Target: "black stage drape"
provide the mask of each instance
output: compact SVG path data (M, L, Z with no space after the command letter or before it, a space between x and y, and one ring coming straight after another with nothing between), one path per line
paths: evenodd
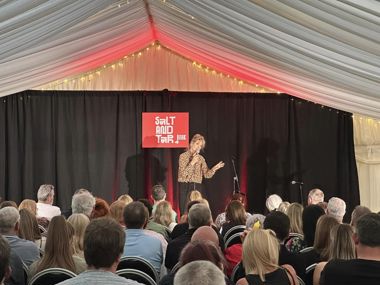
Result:
M165 90L156 92L128 91L27 91L1 98L0 111L0 194L3 198L19 202L24 198L35 198L39 184L50 183L56 186L57 204L64 208L69 208L72 194L77 188L88 188L96 195L103 197L110 202L119 195L128 192L134 198L149 196L151 184L162 183L168 188L168 198L177 207L177 177L178 159L181 149L141 149L141 112L190 112L190 135L197 133L204 134L207 143L204 155L210 167L222 159L227 164L211 179L204 181L203 191L209 201L214 214L222 210L233 190L233 170L231 160L235 161L240 180L241 191L247 193L248 209L252 212L264 212L265 198L274 192L290 202L301 200L298 185L291 184L292 180L303 181L304 203L310 189L317 186L325 192L326 199L336 195L346 200L349 211L359 203L358 179L354 152L352 119L350 114L282 94L213 93L175 92Z

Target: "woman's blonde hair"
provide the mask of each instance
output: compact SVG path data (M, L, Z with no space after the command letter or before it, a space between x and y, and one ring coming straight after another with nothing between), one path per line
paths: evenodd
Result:
M197 190L194 190L190 192L189 197L189 201L202 200L203 198L201 192Z
M330 241L329 260L334 259L339 259L348 260L356 258L355 250L355 246L354 242L352 238L353 232L353 227L347 224L339 224L334 226L331 230L330 235Z
M124 195L119 196L117 200L119 201L123 201L125 204L125 206L134 201L131 196L127 194L122 194Z
M18 208L19 210L23 209L27 209L28 210L33 214L36 216L37 210L37 205L35 201L30 199L24 199L20 204Z
M315 236L315 237L313 246L315 251L320 254L321 260L322 261L327 261L329 257L330 243L330 234L331 230L334 226L339 224L339 222L333 217L327 215L323 215L318 219L316 227Z
M110 209L110 216L118 222L119 224L124 225L124 218L123 214L125 206L126 206L125 202L121 201L115 201L111 204Z
M87 226L90 222L89 218L85 215L80 213L74 213L69 217L67 221L73 228L74 229L73 244L74 255L81 256L79 257L84 257L83 252L84 248L83 244L84 240L84 234L87 227Z
M203 150L205 147L206 143L205 138L201 135L199 134L195 134L192 138L189 144L189 150L193 144L199 140L203 141L202 142L202 146L201 149Z
M303 229L302 221L302 217L303 207L301 204L297 203L291 203L288 208L287 210L287 214L290 220L290 233L296 233L303 234L302 227Z
M247 274L251 274L255 271L263 282L265 281L265 274L271 272L278 267L279 253L279 243L274 232L271 230L254 229L248 233L244 241L243 246L242 256L243 264Z
M169 202L165 201L161 201L157 206L154 215L154 219L153 217L154 222L158 223L167 227L171 224L172 220L172 208Z

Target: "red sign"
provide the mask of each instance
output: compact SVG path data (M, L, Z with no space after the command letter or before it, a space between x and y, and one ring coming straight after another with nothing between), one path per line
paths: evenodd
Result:
M188 147L189 123L189 113L142 113L142 148L184 148Z

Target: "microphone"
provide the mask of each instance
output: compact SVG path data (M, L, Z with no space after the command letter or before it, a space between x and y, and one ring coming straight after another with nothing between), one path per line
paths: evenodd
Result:
M296 181L295 180L291 181L292 186L293 185L298 184L303 185L304 183L300 181Z

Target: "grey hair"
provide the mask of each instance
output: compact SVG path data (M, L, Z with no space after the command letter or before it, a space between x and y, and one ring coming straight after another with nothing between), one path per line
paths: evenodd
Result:
M19 221L20 217L19 211L16 208L9 206L1 209L0 210L0 232L4 234L7 233L14 228L17 222Z
M216 266L216 265L209 261L203 260L197 260L199 261L194 261L187 264L180 268L175 275L174 280L174 285L180 285L184 284L191 285L216 285L225 284L225 278L224 274L221 269Z
M324 202L324 194L322 190L318 188L313 188L315 189L310 190L308 195L308 199L311 205L312 204L317 204L323 202Z
M266 201L266 206L269 211L272 211L277 209L282 202L283 202L281 197L280 196L276 194L273 194L269 196Z
M331 197L329 201L327 207L327 214L332 217L333 217L339 221L340 222L342 222L343 216L345 215L346 211L346 203L341 199L337 197Z
M210 209L204 204L198 203L200 204L196 204L191 207L188 214L188 218L189 228L198 228L202 226L211 225L212 221L212 218Z
M258 222L259 222L260 228L263 228L264 221L266 217L264 215L260 214L254 214L247 218L246 225L246 229L252 229L254 225Z
M50 195L54 195L54 186L49 184L44 184L40 186L38 191L37 193L37 197L38 201L42 201L43 202L47 200Z
M72 208L72 213L80 213L84 214L89 217L90 217L92 212L95 205L95 199L94 197L91 193L87 192L83 192L85 193L75 194L73 195L72 200L71 206Z

